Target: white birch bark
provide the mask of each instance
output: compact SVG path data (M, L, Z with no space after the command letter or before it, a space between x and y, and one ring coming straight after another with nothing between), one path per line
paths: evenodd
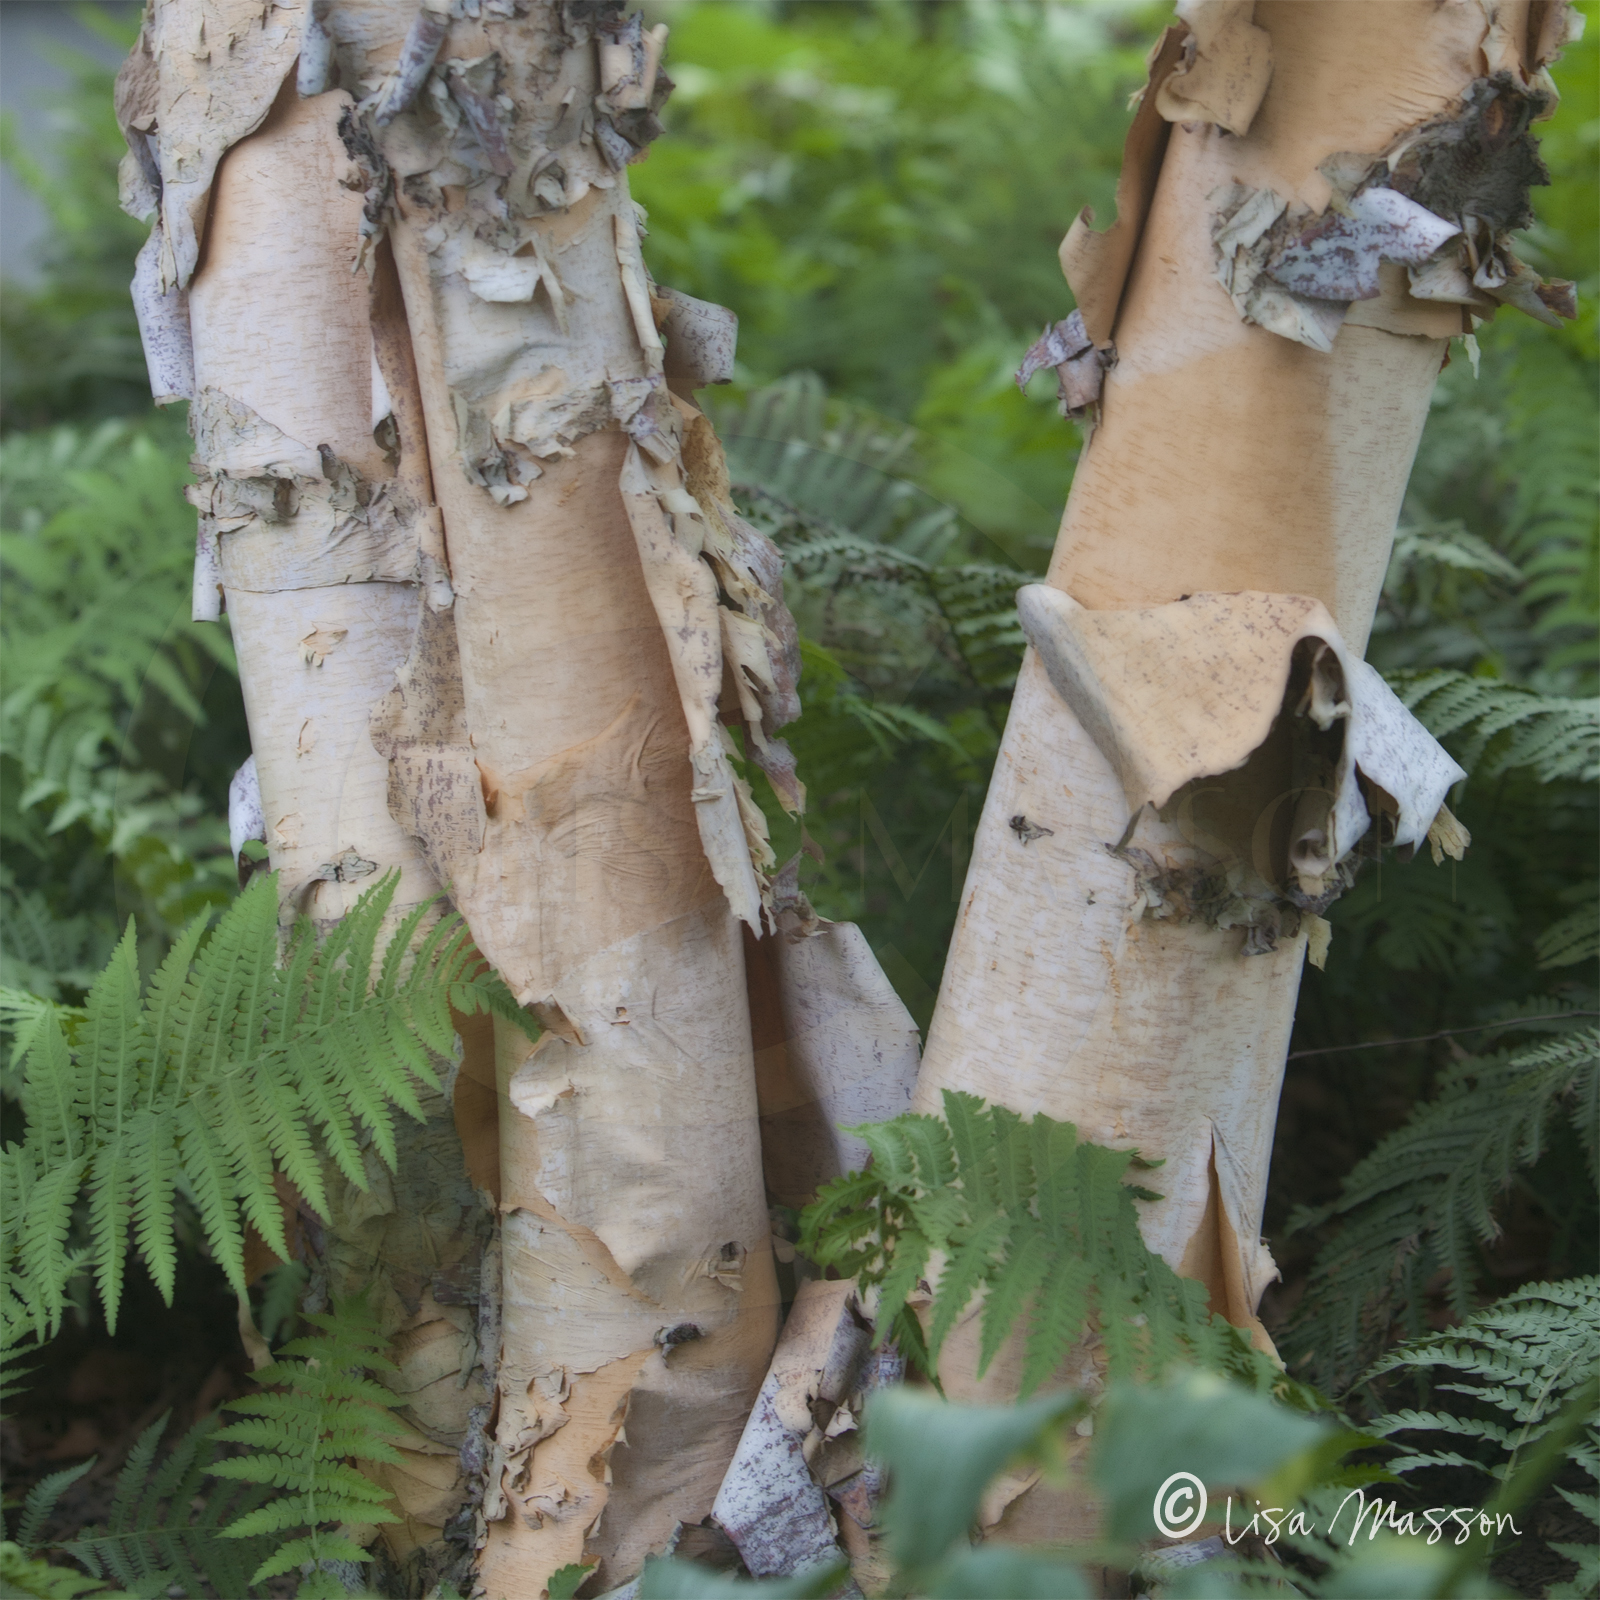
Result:
M280 878L285 920L303 912L327 927L385 872L400 871L396 915L439 892L415 842L389 814L387 766L368 736L371 707L390 687L417 630L430 497L415 400L394 357L405 331L392 325L397 296L374 295L367 274L351 272L361 246L362 202L337 125L352 101L338 92L301 100L278 91L294 61L300 17L289 9L264 19L260 8L156 6L120 84L119 109L154 173L133 161L133 209L158 214L133 287L157 400L190 398L198 483L188 494L199 510L195 616L228 616L239 660L253 751L230 796L236 851L246 837L263 837ZM326 1238L315 1260L317 1293L370 1288L381 1261L376 1305L394 1335L395 1383L413 1430L399 1465L382 1469L404 1521L384 1536L392 1563L434 1543L467 1492L458 1455L484 1397L475 1326L485 1219L468 1183L446 1103L434 1096L428 1123L399 1133L408 1170L393 1178L374 1162L368 1194L333 1176ZM186 149L202 148L203 198L191 180ZM219 108L214 120L198 116L196 99Z
M399 1382L420 1432L405 1467L387 1474L406 1521L383 1540L411 1584L452 1568L442 1532L475 1557L474 1582L494 1592L536 1592L559 1565L599 1561L598 1583L621 1580L711 1507L772 1346L776 1302L764 1201L741 934L775 927L764 821L730 761L729 723L789 807L804 799L778 728L796 714L797 644L776 550L737 518L715 435L687 397L732 373L732 315L649 283L624 168L654 133L662 39L611 5L370 0L258 9L242 0L162 0L119 83L129 209L158 215L135 288L157 399L192 397L201 468L196 610L234 622L255 752L238 783L237 832L264 832L292 914L335 920L374 873L400 866L409 902L446 885L482 949L548 1027L540 1047L469 1024L454 1097L463 1173L498 1201L500 1280L473 1326L445 1285L400 1294ZM829 1039L817 1073L801 1039L791 1080L833 1115L890 1114L908 1092L915 1037L854 930L808 923L798 936L836 953L831 963L781 957L794 1028ZM428 1243L429 1225L474 1234L466 1212L424 1199L403 1169L378 1202L337 1219L324 1258L343 1282ZM894 1106L861 1093L883 1050L852 1050L841 1017L866 1008L899 1060ZM835 1175L843 1152L824 1127L803 1188ZM471 1381L476 1360L496 1389L490 1437Z
M662 40L613 5L375 0L260 8L234 0L163 0L123 78L129 204L160 213L136 290L158 397L191 394L203 469L196 596L211 615L225 602L239 640L261 813L288 910L335 918L372 873L400 864L411 897L446 885L482 949L549 1030L534 1053L513 1032L497 1038L498 1113L485 1108L484 1030L471 1028L457 1093L467 1172L498 1194L503 1275L481 1359L497 1381L492 1440L474 1443L472 1416L431 1432L396 1488L409 1519L389 1553L407 1561L449 1524L478 1553L476 1581L495 1592L537 1592L555 1567L587 1559L612 1583L709 1509L773 1343L775 1307L740 929L772 921L765 822L731 763L730 722L791 806L803 796L776 728L795 714L796 636L782 604L777 552L735 516L719 446L687 394L730 373L732 316L649 284L624 169L657 130ZM458 1328L411 1342L430 1373ZM466 1432L460 1477L453 1463L421 1460ZM366 1243L337 1239L342 1261L377 1260Z
M1463 116L1491 70L1510 69L1504 92L1538 98L1555 28L1539 8L1465 0L1189 2L1153 54L1151 82L1129 138L1114 227L1096 235L1080 217L1061 250L1083 321L1044 358L1065 361L1090 340L1108 354L1098 423L1075 477L1047 585L1022 593L1029 649L985 807L915 1101L931 1111L946 1088L1077 1124L1082 1136L1157 1158L1163 1199L1144 1207L1146 1239L1175 1267L1210 1284L1213 1307L1266 1340L1254 1312L1275 1270L1259 1232L1277 1100L1305 945L1360 833L1419 841L1457 771L1360 663L1410 466L1449 337L1469 330L1464 304L1411 293L1414 279L1465 250L1460 217L1439 218L1400 193L1407 143L1433 119ZM956 1330L941 1367L951 1395L1006 1394L1017 1380L1003 1357L978 1386L971 1329ZM1016 1537L1071 1530L1075 1508L1035 1490L1004 1514ZM1297 242L1321 216L1336 224L1339 260ZM1063 405L1084 406L1081 364L1063 368Z

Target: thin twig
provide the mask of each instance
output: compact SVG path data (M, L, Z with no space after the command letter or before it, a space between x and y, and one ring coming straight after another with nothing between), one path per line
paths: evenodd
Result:
M1573 1010L1511 1019L1460 1028L1445 1029L1422 1036L1374 1041L1343 1046L1327 1047L1291 1052L1286 1059L1291 1060L1308 1057L1430 1042L1447 1037L1496 1029L1512 1028L1539 1021L1600 1016L1600 1012L1594 1011Z

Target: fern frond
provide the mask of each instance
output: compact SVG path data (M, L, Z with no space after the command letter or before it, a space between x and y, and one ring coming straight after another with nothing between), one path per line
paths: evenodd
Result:
M0 573L7 599L0 625L0 752L14 821L45 870L34 881L60 880L80 851L108 852L154 916L159 932L177 931L200 903L222 904L234 889L225 822L198 792L176 787L156 761L145 766L129 727L139 711L152 726L203 725L205 686L216 670L237 671L226 630L190 620L188 603L193 516L182 503L188 452L167 421L121 422L96 429L62 428L0 440ZM6 893L0 940L0 982L57 998L86 987L107 953L104 914L61 915L52 893Z
M1540 967L1545 969L1565 967L1600 959L1600 906L1592 902L1551 925L1535 942Z
M879 1289L878 1337L901 1336L915 1320L904 1314L905 1303L938 1251L943 1256L928 1309L925 1359L931 1372L942 1344L976 1296L983 1294L980 1376L1013 1332L1026 1333L1022 1389L1028 1393L1047 1378L1092 1322L1104 1343L1113 1373L1158 1372L1177 1362L1209 1365L1262 1387L1291 1392L1280 1371L1252 1349L1247 1336L1208 1311L1204 1286L1180 1278L1143 1244L1134 1190L1122 1180L1134 1156L1077 1140L1076 1129L1041 1116L1029 1120L966 1095L946 1092L943 1119L907 1114L886 1123L851 1130L873 1151L874 1166L828 1185L802 1216L800 1249L819 1264L853 1274Z
M1600 1030L1583 1027L1528 1047L1460 1061L1443 1075L1436 1093L1349 1174L1335 1203L1291 1217L1292 1231L1338 1219L1343 1226L1316 1256L1307 1292L1283 1342L1323 1389L1340 1393L1379 1348L1397 1310L1420 1304L1422 1287L1443 1265L1451 1269L1451 1292L1460 1317L1471 1311L1480 1245L1497 1237L1496 1201L1515 1173L1536 1161L1557 1118L1566 1117L1583 1137L1591 1137L1600 1077Z
M1600 1368L1600 1276L1531 1285L1493 1303L1446 1332L1405 1343L1368 1368L1364 1382L1399 1373L1433 1385L1436 1403L1425 1410L1403 1409L1382 1414L1364 1426L1375 1435L1402 1439L1411 1453L1387 1464L1399 1474L1440 1465L1469 1466L1502 1480L1512 1477L1520 1456L1557 1425L1564 1409ZM1595 1417L1566 1451L1568 1461L1595 1477L1600 1475L1600 1420ZM1435 1448L1432 1438L1419 1450L1417 1435L1470 1443L1474 1453ZM1437 1403L1442 1394L1461 1397L1453 1407Z
M200 1513L193 1509L215 1454L215 1420L207 1418L180 1438L159 1464L156 1457L170 1419L164 1416L143 1431L119 1472L105 1526L87 1526L69 1538L44 1547L67 1552L96 1578L115 1582L131 1594L156 1597L174 1588L193 1595L208 1585L218 1594L243 1596L251 1592L251 1569L269 1554L266 1540L243 1545L224 1539L216 1523L221 1515L253 1509L263 1491L223 1489L209 1493ZM41 1529L62 1489L94 1463L43 1480L30 1495L17 1540L27 1548L38 1548Z
M1575 699L1544 695L1497 680L1444 669L1393 675L1390 680L1400 698L1436 737L1449 742L1471 774L1486 777L1516 767L1528 767L1542 783L1570 778L1589 783L1600 777L1600 699Z
M48 1475L31 1487L23 1503L22 1514L16 1532L16 1543L27 1550L37 1549L41 1545L43 1528L64 1491L93 1468L97 1458L91 1458L83 1463Z
M311 1314L308 1318L321 1332L286 1344L277 1361L256 1374L265 1391L231 1403L226 1409L243 1417L219 1431L217 1438L254 1446L252 1453L210 1466L212 1475L286 1491L235 1519L222 1531L228 1539L274 1538L278 1548L258 1564L250 1581L256 1584L309 1563L314 1573L323 1561L369 1561L367 1554L341 1535L327 1530L329 1524L398 1522L384 1490L350 1464L352 1457L376 1462L401 1459L391 1442L408 1431L391 1413L396 1397L364 1374L369 1370L389 1368L381 1325L365 1304L357 1300L332 1313ZM285 1532L298 1536L282 1542Z
M214 1257L238 1291L244 1288L242 1225L247 1220L282 1257L289 1254L274 1177L283 1172L315 1209L326 1210L321 1155L330 1153L350 1182L367 1187L363 1147L368 1141L392 1169L396 1159L394 1111L421 1119L419 1088L437 1089L441 1080L427 1047L451 1042L450 1006L493 1009L537 1030L472 950L460 921L426 905L408 914L380 958L379 947L398 879L391 875L370 889L321 945L303 919L280 966L276 878L256 878L203 941L204 917L184 930L141 998L131 928L91 990L71 1041L59 1006L36 1014L23 1077L26 1136L0 1153L0 1184L12 1223L3 1242L6 1293L0 1303L6 1330L26 1326L46 1338L60 1321L68 1278L84 1263L67 1245L78 1201L87 1199L87 1256L110 1327L118 1316L129 1235L164 1297L172 1294L176 1267L172 1197L181 1189L192 1198Z
M0 988L0 1026L10 1032L10 1046L5 1067L5 1093L14 1097L20 1095L20 1082L14 1082L13 1075L39 1038L48 1020L54 1018L59 1025L63 1020L81 1021L84 1014L81 1008L60 1006L55 1002L38 994L14 988ZM85 974L85 988L91 979Z
M100 1582L66 1568L54 1566L28 1555L17 1545L9 1541L0 1541L0 1593L30 1600L75 1600L82 1595L102 1595L107 1600L119 1600L109 1595Z

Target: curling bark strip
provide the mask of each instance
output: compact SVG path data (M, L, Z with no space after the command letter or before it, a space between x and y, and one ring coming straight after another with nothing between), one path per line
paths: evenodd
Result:
M1440 807L1457 769L1361 661L1404 489L1447 341L1513 297L1504 228L1519 225L1539 170L1526 127L1554 103L1545 63L1568 34L1566 6L1469 0L1314 3L1188 0L1151 55L1151 78L1129 136L1114 226L1099 234L1080 216L1061 249L1082 322L1045 332L1036 364L1079 362L1091 341L1108 366L1046 584L1022 592L1021 611L1030 642L981 823L915 1100L931 1112L946 1088L1077 1124L1084 1136L1164 1162L1144 1226L1152 1249L1210 1286L1214 1308L1266 1339L1254 1313L1275 1268L1259 1234L1276 1106L1303 956L1327 948L1321 912L1378 840L1459 854L1464 832ZM977 1385L975 1327L953 1333L941 1369L951 1394L1004 1393L1017 1382L1003 1356ZM1022 1538L1068 1527L1073 1512L1035 1489L1004 1511L1005 1530ZM1063 404L1087 405L1080 371L1063 371ZM1539 308L1564 310L1568 286L1540 285ZM1507 167L1520 174L1520 200L1504 193Z

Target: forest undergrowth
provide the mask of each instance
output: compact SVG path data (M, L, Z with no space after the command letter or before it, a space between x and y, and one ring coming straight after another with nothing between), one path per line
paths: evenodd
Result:
M1038 381L1021 394L1010 376L1039 327L1071 309L1055 246L1080 204L1108 208L1152 12L1100 8L684 4L659 8L673 26L669 134L636 177L656 278L740 313L739 382L705 400L724 439L740 507L786 551L788 599L804 635L803 716L789 733L811 796L802 828L769 804L774 840L821 913L858 922L921 1027L931 1015L964 870L1023 647L1012 595L1043 570L1082 439ZM1303 979L1274 1150L1265 1232L1283 1274L1262 1308L1290 1373L1396 1449L1388 1461L1416 1502L1477 1504L1515 1478L1600 1359L1597 782L1600 778L1600 561L1596 540L1599 53L1592 34L1557 69L1564 102L1542 137L1552 181L1520 253L1541 270L1578 280L1581 317L1558 333L1505 313L1451 352L1411 481L1368 655L1469 772L1449 803L1473 836L1463 862L1383 862L1333 907L1329 961ZM0 453L0 1023L0 1131L12 1147L34 1135L23 1064L49 1026L71 1041L92 987L134 919L120 961L149 980L199 915L242 904L225 824L227 783L249 748L227 627L188 620L193 531L183 419L148 407L126 282L142 232L117 210L110 74L85 62L58 112L60 172L33 169L9 128L5 154L51 212L39 279L6 287ZM54 1327L0 1432L8 1504L70 1468L31 1532L58 1541L118 1516L120 1467L256 1391L238 1340L235 1294L193 1197L178 1200L156 1276L129 1258L113 1335L88 1275L61 1275ZM1600 1429L1578 1428L1493 1572L1517 1593L1595 1594ZM249 1292L274 1345L317 1334L293 1309L293 1283L267 1277ZM899 1200L921 1195L912 1161Z

